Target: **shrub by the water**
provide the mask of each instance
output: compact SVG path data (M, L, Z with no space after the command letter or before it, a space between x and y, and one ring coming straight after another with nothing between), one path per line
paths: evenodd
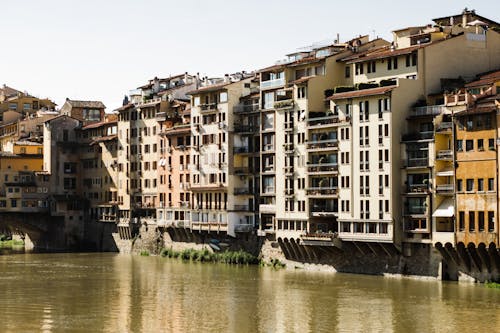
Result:
M171 249L162 249L161 253L160 251L161 256L171 258L176 258L180 257L181 259L186 261L201 262L216 262L230 264L240 264L244 265L253 264L258 264L259 262L258 258L249 253L242 250L237 251L211 252L207 249L199 250L191 249L187 249L180 251L175 251Z

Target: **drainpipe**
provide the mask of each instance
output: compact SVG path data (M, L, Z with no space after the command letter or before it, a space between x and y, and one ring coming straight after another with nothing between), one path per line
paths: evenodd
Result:
M453 227L454 231L454 246L456 246L457 242L457 230L456 226L458 213L457 206L458 200L457 202L456 183L456 147L455 142L456 132L456 128L455 123L456 119L453 114L453 110L451 115L452 121L452 152L453 152L452 156L453 156L452 160L453 164L453 173L454 189L453 193L454 211Z

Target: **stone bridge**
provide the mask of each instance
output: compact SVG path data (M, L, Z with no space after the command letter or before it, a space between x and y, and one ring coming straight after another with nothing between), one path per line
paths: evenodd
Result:
M34 249L43 250L62 250L66 248L66 242L64 234L65 225L63 217L55 217L45 213L29 213L7 212L2 212L0 215L0 233L11 235L18 235L25 239L26 244L32 243Z

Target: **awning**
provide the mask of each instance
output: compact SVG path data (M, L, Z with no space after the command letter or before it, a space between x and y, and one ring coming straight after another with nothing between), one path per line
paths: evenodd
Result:
M454 215L454 203L452 198L448 198L444 200L434 212L432 216L435 217L453 217Z

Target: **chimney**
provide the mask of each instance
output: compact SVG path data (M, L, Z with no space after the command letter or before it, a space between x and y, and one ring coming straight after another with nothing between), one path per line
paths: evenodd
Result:
M465 8L462 14L462 26L464 29L467 25L467 16L469 12L467 8Z
M230 81L229 74L225 74L224 77L224 83L229 83Z
M184 80L185 84L187 84L188 78L188 72L185 72L184 75Z

